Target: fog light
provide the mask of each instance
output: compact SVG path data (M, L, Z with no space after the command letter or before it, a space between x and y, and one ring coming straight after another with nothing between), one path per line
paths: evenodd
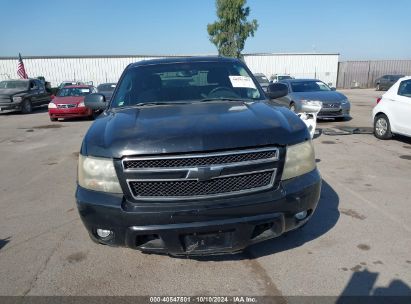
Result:
M307 211L304 211L300 212L296 214L295 213L295 218L298 220L302 220L306 218L307 216Z
M101 238L105 238L109 237L112 233L112 231L111 230L97 229L97 231L96 231L98 236Z

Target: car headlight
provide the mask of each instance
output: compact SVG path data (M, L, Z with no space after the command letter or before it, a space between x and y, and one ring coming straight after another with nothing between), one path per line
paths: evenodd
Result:
M348 99L345 99L341 101L341 104L348 104L349 103Z
M52 102L51 101L48 105L48 109L53 109L57 108L56 104Z
M84 156L80 154L79 156L78 171L78 183L81 187L92 190L105 192L118 193L123 193L119 183L114 166L112 159L103 158L91 157Z
M315 113L320 111L322 107L322 103L321 101L311 100L301 100L301 112Z
M80 102L77 106L78 107L85 107L85 103L84 102Z
M303 143L290 146L287 147L286 158L283 172L282 176L282 180L285 180L299 176L309 172L316 168L314 148L311 140Z
M14 97L12 98L13 102L18 102L22 101L22 97Z

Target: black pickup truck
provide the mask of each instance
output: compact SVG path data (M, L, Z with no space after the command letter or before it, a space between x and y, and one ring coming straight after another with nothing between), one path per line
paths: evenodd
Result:
M51 100L50 94L46 90L44 83L37 79L23 79L21 80L6 80L0 82L0 113L15 111L20 111L25 114L31 112L33 108L48 104Z
M85 135L79 157L76 199L79 213L93 241L103 244L129 247L147 252L166 253L172 255L199 255L233 253L243 250L248 245L277 236L302 226L311 218L319 200L321 184L321 177L316 167L314 151L309 132L299 117L287 109L274 106L267 99L266 95L272 99L287 95L287 89L282 83L271 84L265 94L247 67L240 60L218 57L197 57L150 60L131 64L125 69L110 101L98 93L85 96L86 107L104 110Z

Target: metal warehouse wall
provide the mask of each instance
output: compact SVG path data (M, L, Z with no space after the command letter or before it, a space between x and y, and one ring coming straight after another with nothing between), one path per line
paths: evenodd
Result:
M106 82L116 82L124 69L128 64L133 62L155 58L168 57L173 56L49 56L45 57L22 57L29 77L44 76L54 87L65 80L93 81L94 85ZM244 57L245 62L253 73L263 73L268 77L274 74L288 74L300 78L317 78L334 86L336 85L338 62L338 54L246 54ZM0 57L0 80L12 78L17 78L16 70L17 68L17 58L11 57Z
M355 87L364 88L373 88L375 85L375 80L383 75L390 74L394 74L411 75L411 60L381 60L379 61L352 61L340 62L339 67L337 87L340 88L351 88Z
M52 86L56 86L65 80L93 81L94 85L106 82L117 82L125 67L130 63L142 60L151 59L155 57L143 56L87 56L71 57L67 56L65 57L28 57L23 59L24 64L29 77L45 76L46 81L51 82ZM11 78L17 78L17 58L0 58L0 80Z
M289 74L297 78L314 78L319 79L326 83L336 86L337 78L339 54L250 54L243 57L245 61L253 73L264 73L268 78L272 75L277 74Z

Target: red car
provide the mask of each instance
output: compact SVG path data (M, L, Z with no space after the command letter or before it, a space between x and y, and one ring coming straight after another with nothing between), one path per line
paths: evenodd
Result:
M48 108L49 115L51 121L55 121L59 118L75 118L84 117L92 119L95 117L95 111L89 108L85 107L84 100L85 96L89 94L97 92L93 86L87 85L73 85L71 86L67 86L59 90L53 100L49 103Z

